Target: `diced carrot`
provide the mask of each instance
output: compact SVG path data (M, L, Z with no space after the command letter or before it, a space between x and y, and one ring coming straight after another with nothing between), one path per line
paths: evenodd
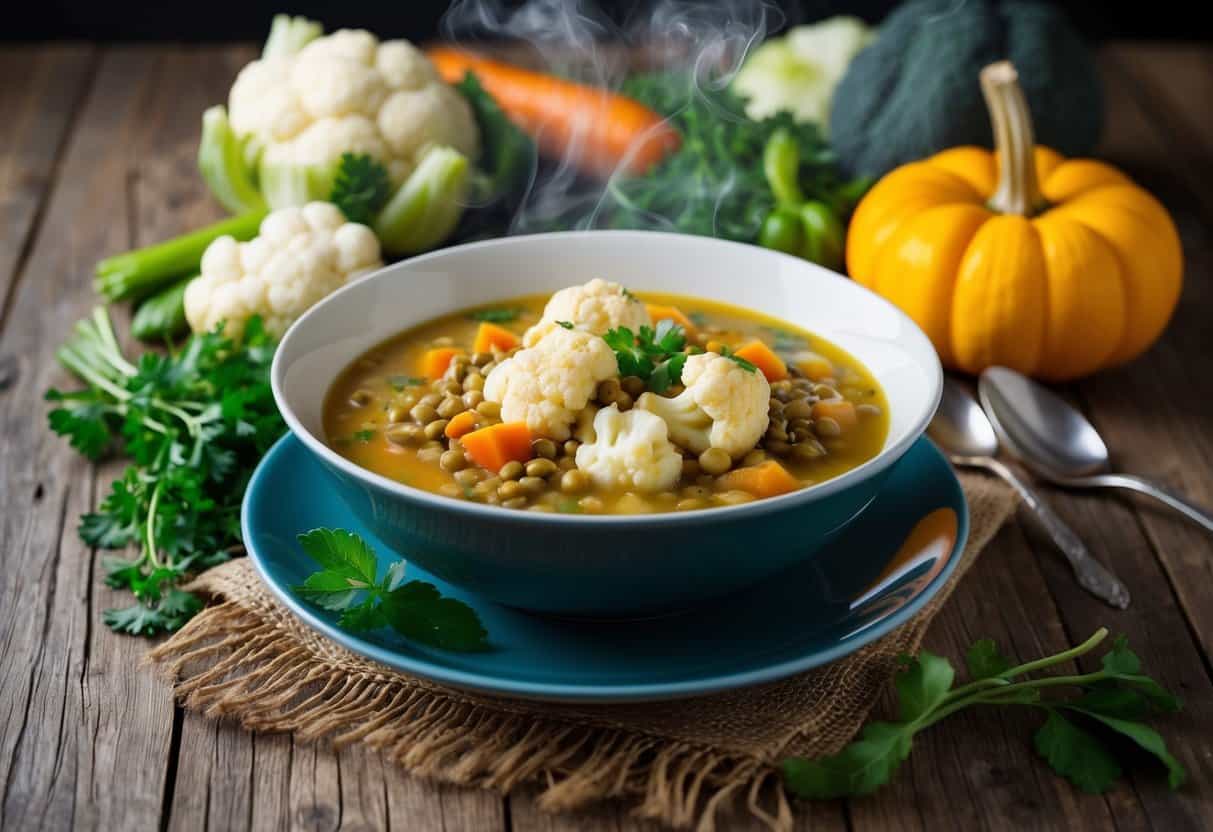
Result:
M812 407L812 415L813 419L832 418L845 431L854 427L858 422L855 406L849 401L840 398L817 401Z
M477 422L477 415L474 411L468 410L460 413L451 418L444 430L445 435L449 438L453 439L457 439L471 432L475 429Z
M490 322L481 322L473 344L473 352L486 353L490 352L495 348L503 352L508 351L519 345L519 339L513 332Z
M525 422L511 422L492 425L464 434L461 440L466 455L481 467L494 472L510 461L525 462L532 457L531 443L532 439L531 433Z
M760 498L772 497L799 489L803 484L775 460L769 460L759 464L735 469L719 477L717 482L720 489L745 491Z
M651 319L655 323L661 320L671 320L683 328L687 335L692 335L696 330L695 325L681 310L674 306L654 304L646 304L646 309Z
M755 340L737 349L733 354L755 365L766 377L769 382L779 381L787 378L788 374L785 362L763 342Z
M807 353L795 364L806 377L814 381L821 381L828 378L833 378L834 368L829 359L816 353Z
M438 347L426 351L421 358L419 371L421 375L432 380L441 378L456 355L461 354L462 350L452 347Z

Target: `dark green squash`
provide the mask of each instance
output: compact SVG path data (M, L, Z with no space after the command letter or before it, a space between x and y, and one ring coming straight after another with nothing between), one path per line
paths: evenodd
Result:
M1030 106L1038 142L1069 156L1089 155L1098 139L1102 123L1102 95L1100 81L1091 53L1059 9L1041 3L1006 0L912 0L891 13L882 26L876 41L856 56L834 94L830 118L830 139L850 175L879 176L900 165L961 144L992 146L991 128L978 81L981 67L1006 57L1020 70L1020 80Z

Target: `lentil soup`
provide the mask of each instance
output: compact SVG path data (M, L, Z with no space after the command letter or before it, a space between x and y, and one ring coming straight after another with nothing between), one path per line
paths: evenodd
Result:
M749 502L830 480L879 454L890 425L885 395L867 369L840 348L791 324L736 306L687 297L629 292L616 284L598 280L547 296L530 296L458 312L416 326L371 349L345 369L330 388L323 408L326 443L350 461L389 478L450 497L532 511L627 514L691 510Z

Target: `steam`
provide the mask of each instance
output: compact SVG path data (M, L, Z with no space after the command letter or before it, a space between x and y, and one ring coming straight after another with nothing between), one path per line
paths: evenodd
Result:
M726 88L752 48L783 23L782 13L772 4L758 0L657 0L634 11L617 24L599 6L585 0L529 0L519 7L508 8L499 0L455 0L439 26L444 39L469 49L500 54L504 44L508 60L608 91L618 91L631 70L677 71L688 78L683 107L696 98L711 103L703 92ZM560 159L546 159L532 166L532 177L508 230L512 234L551 230L557 227L600 228L607 205L628 201L620 186L628 163L625 157L605 183L580 175L584 136L590 124L577 125ZM688 200L711 200L717 209L729 196L733 178L707 192L703 183L691 180L680 184ZM644 212L643 221L653 229L673 229L670 217ZM715 118L741 120L745 114L713 107ZM634 58L638 53L644 56L639 68Z

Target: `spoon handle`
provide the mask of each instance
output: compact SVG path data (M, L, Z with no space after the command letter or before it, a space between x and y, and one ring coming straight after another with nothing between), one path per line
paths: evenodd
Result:
M1063 484L1085 487L1099 487L1127 489L1150 496L1178 512L1213 533L1213 513L1160 485L1136 476L1123 474L1103 474L1075 479L1066 479Z
M995 459L982 459L983 466L1002 477L1016 490L1025 503L1033 512L1070 564L1079 584L1091 594L1118 609L1128 608L1131 596L1120 580L1094 559L1083 542L1062 518L1019 476L1009 467Z

